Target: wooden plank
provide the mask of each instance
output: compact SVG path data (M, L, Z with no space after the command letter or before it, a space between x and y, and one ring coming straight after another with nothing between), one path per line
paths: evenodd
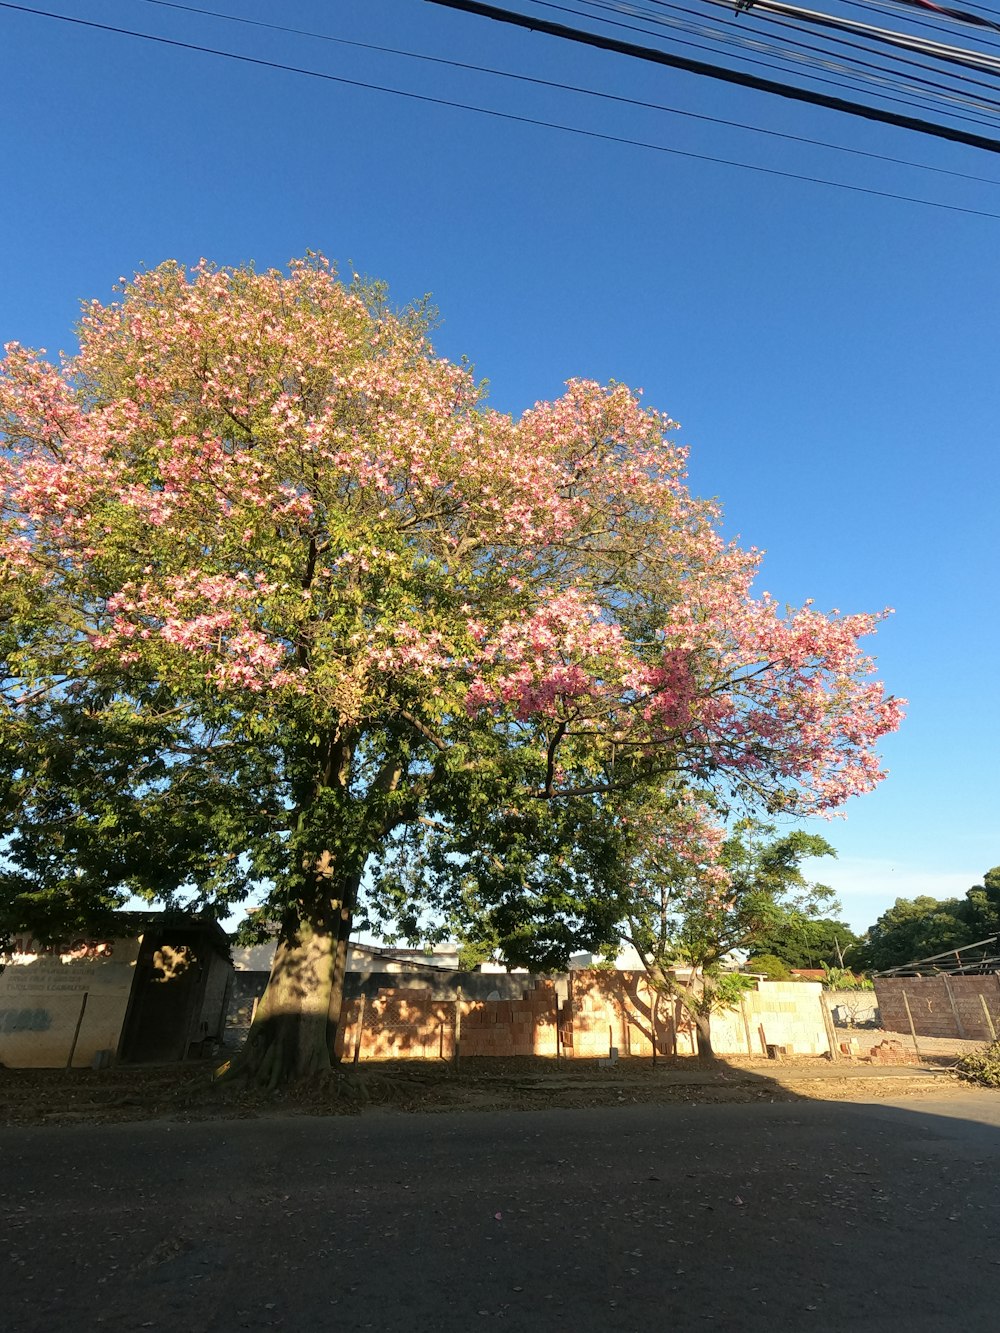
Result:
M827 1039L829 1044L831 1060L835 1061L839 1060L840 1056L833 1023L825 993L821 991L819 997L819 1002L821 1007Z
M981 992L979 996L986 1020L987 1026L992 1043L996 1041L996 1031L988 1006L985 996Z
M908 1019L915 1052L919 1060L922 1058L917 1040L914 1021L905 989L901 989L902 996Z
M754 1053L752 1040L751 1029L745 1001L745 997L741 994L740 999L740 1010L743 1022L747 1046L747 1052L748 1056L752 1057Z
M958 1037L963 1040L967 1039L967 1034L958 1009L950 979L947 974L942 974L942 978L950 1004L956 1026Z

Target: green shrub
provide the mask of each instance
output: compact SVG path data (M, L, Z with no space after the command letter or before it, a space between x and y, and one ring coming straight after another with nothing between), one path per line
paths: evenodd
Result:
M961 1057L955 1067L956 1071L963 1079L988 1087L1000 1087L1000 1039L984 1046Z
M749 959L746 965L746 970L751 973L763 974L767 980L785 981L791 979L791 970L783 960L772 954L760 954Z

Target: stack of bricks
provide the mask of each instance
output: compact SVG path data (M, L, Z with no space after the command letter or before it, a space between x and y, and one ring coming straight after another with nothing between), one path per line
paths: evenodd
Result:
M874 1063L892 1065L917 1063L917 1057L915 1052L905 1049L898 1041L887 1039L871 1048L867 1056L862 1058Z

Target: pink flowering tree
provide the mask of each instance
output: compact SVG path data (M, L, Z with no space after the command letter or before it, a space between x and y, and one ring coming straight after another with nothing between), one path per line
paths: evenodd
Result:
M503 800L518 809L612 791L658 774L715 787L785 811L831 811L881 780L876 744L901 718L861 646L880 616L790 611L750 592L759 557L722 540L715 506L691 497L670 422L622 386L570 381L563 396L514 418L490 410L469 370L434 356L422 311L392 313L378 287L344 284L314 255L282 272L165 265L123 284L118 301L84 307L77 353L55 360L11 343L0 371L4 735L11 736L34 708L108 710L159 728L160 761L99 796L164 802L199 852L180 859L178 877L232 896L263 881L278 952L239 1068L266 1083L327 1068L340 1011L347 940L365 876L413 823ZM118 863L105 878L162 897L168 879ZM13 813L40 807L37 782L26 768L9 803ZM94 785L74 799L85 824ZM92 840L84 877L101 878ZM67 883L75 878L63 843Z

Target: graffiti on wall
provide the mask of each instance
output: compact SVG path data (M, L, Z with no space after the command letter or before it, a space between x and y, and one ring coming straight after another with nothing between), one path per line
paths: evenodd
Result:
M21 1032L44 1032L50 1029L52 1025L51 1015L46 1008L37 1008L6 1009L0 1010L0 1032L5 1034Z

